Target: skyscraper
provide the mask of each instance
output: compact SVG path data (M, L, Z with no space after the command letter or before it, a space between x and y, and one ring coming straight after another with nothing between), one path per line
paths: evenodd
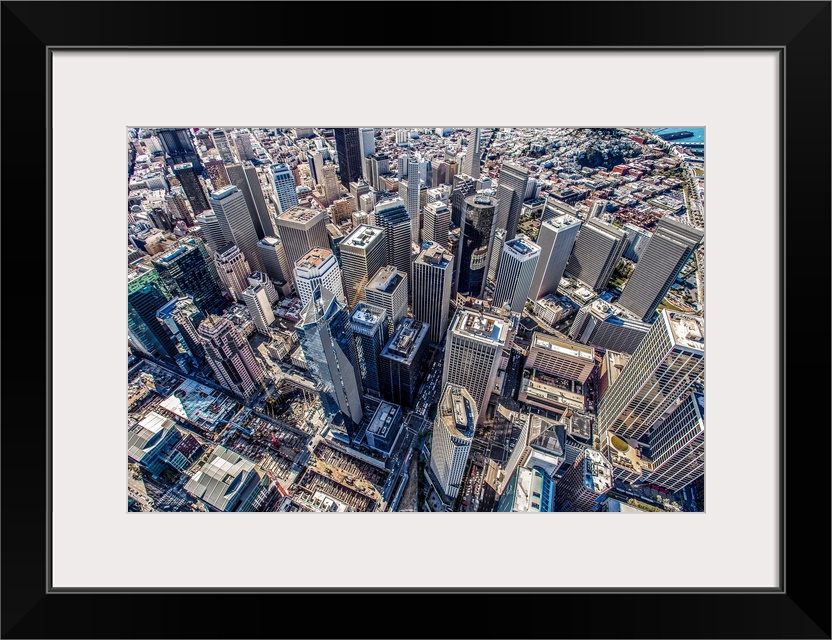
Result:
M314 290L323 287L336 296L340 302L347 303L343 289L341 272L334 254L328 249L315 248L311 250L295 263L294 271L297 293L304 307L312 299Z
M480 174L481 153L480 146L480 142L481 132L480 128L475 128L469 139L465 157L463 161L461 172L475 179L479 178Z
M442 383L443 387L447 384L457 384L465 387L474 399L481 420L485 417L486 411L495 382L508 332L508 325L503 319L469 309L463 308L456 313L451 323L445 350Z
M505 242L505 229L498 228L495 232L489 259L486 279L486 283L493 286L496 285L497 276L499 268L500 260Z
M437 243L427 241L421 244L422 251L413 263L412 283L413 293L413 317L430 325L430 341L438 345L444 338L448 328L450 300L453 280L453 255L449 253L445 247Z
M598 298L579 310L570 328L569 333L570 338L580 343L592 345L602 349L632 354L652 326L626 315L618 308Z
M252 269L262 271L264 269L257 251L258 236L243 195L235 186L228 186L213 193L211 197L211 207L224 234L226 241L239 247Z
M215 253L215 261L220 281L231 296L235 302L243 302L243 291L249 286L248 277L252 270L244 256L236 245L228 244Z
M392 197L381 200L377 203L374 209L376 225L384 229L387 247L387 253L386 264L394 266L403 274L410 274L411 258L411 245L412 231L411 222L403 200L399 197Z
M293 282L293 276L284 247L280 238L267 236L260 240L257 247L259 253L267 275L275 282Z
M310 154L309 153L308 160L311 176L315 184L323 184L323 172L324 160L323 155L317 151Z
M370 226L361 224L357 227L340 243L341 263L343 271L344 286L348 304L351 308L366 298L365 289L370 278L383 266L387 263L387 248L384 230L380 227Z
M365 289L365 298L367 303L384 308L386 312L388 325L388 335L392 335L400 321L407 314L408 288L407 275L390 264L378 270L368 283Z
M328 207L340 198L341 193L338 181L337 170L336 166L332 163L326 163L322 168L321 172L322 178L322 182L324 189L324 199Z
M230 142L226 133L223 129L218 128L211 131L211 137L218 152L223 162L227 163L231 163L235 162L233 151L232 153Z
M659 420L667 409L699 382L704 374L704 319L671 311L665 309L636 349L615 382L606 393L599 407L597 423L602 444L608 431L620 437L638 440Z
M500 205L500 222L505 221L505 227L499 226L506 229L506 239L509 240L515 237L518 222L525 194L529 175L527 170L513 163L504 162L500 170L497 195Z
M195 149L190 132L185 128L162 128L157 130L157 134L162 143L165 152L169 159L168 162L170 166L183 163L192 163L193 167L197 173L202 172L202 167L199 156Z
M627 236L627 245L623 257L636 263L639 261L645 250L652 235L653 234L638 226L630 223L624 223L623 228Z
M450 198L451 206L451 219L455 226L462 226L465 209L465 199L469 196L476 193L477 185L475 179L466 174L458 174L453 177L451 194ZM450 183L446 178L445 182Z
M362 401L362 390L356 345L352 337L350 323L346 305L342 304L334 294L326 289L316 288L312 297L302 311L301 318L295 328L308 368L313 377L331 433L336 438L349 441L354 438L363 416Z
M173 166L173 172L181 184L186 196L190 203L194 214L200 212L209 208L205 193L199 179L199 173L193 163L180 163Z
M556 485L556 510L560 512L589 512L595 510L602 496L606 494L612 487L613 473L612 467L607 459L599 452L591 448L586 448L567 471Z
M371 185L373 189L378 191L383 189L382 176L390 174L389 157L387 153L374 153L368 157L365 164L369 170L369 175L365 176L366 181Z
M619 300L620 305L645 321L651 320L656 308L660 304L682 269L703 238L705 234L700 230L663 217L659 222L643 253Z
M419 169L419 160L414 156L409 156L407 160L408 172L406 181L400 181L399 189L401 196L404 200L406 209L411 222L411 231L412 241L418 243L419 239L420 186Z
M422 381L429 347L429 325L412 318L403 318L383 349L380 358L380 383L382 396L387 400L408 407L413 405L418 399L418 391Z
M705 437L704 432L704 396L699 393L692 393L685 398L660 425L654 428L649 437L652 466L652 471L647 474L645 482L656 484L673 492L679 491L704 474Z
M225 308L226 304L215 279L208 265L210 259L200 240L192 239L193 244L182 241L175 247L153 257L153 264L170 292L178 296L191 295L195 304L205 316L214 313L219 313Z
M195 368L199 368L204 360L205 352L196 329L204 318L190 296L184 296L172 300L157 311L157 318L162 325L169 333L181 350L191 358L191 365Z
M374 128L359 128L359 143L360 155L362 159L366 158L375 152L375 132Z
M266 336L270 336L269 327L275 318L271 305L268 298L268 294L265 286L261 284L256 285L250 286L243 291L242 298L251 315L253 321L259 333Z
M168 334L157 320L157 312L168 303L171 298L169 291L154 268L142 273L133 270L128 273L128 335L133 346L148 355L174 362L178 352L175 345Z
M541 249L540 256L532 281L528 298L534 301L556 292L575 242L581 223L579 219L569 215L561 215L550 219L541 224L536 242Z
M270 173L277 198L278 210L281 214L298 205L295 180L291 170L287 165L282 163L270 165Z
M250 161L240 164L230 164L226 168L230 181L242 193L257 234L258 239L274 235L273 223L265 201L256 167Z
M431 242L435 242L446 248L448 244L451 213L447 203L440 201L435 201L428 204L424 207L424 224L422 232L424 241Z
M341 182L347 190L349 187L349 182L356 181L361 177L361 156L359 128L334 128L334 132Z
M215 252L221 248L228 244L224 233L215 213L211 210L207 210L196 217L197 224L199 225L204 233L206 244Z
M250 345L228 318L212 315L201 322L197 330L209 364L218 382L231 392L247 399L253 397L259 389L262 376L262 370Z
M295 207L277 217L276 226L286 255L287 261L292 271L291 277L294 278L293 268L295 263L313 248L329 249L330 245L326 227L326 212L299 207Z
M457 497L462 481L479 415L476 402L468 390L458 385L448 384L444 389L437 411L437 415L434 421L431 451L430 468L439 484L440 488L447 498L453 499Z
M458 264L457 291L462 294L477 298L481 297L495 229L494 223L497 201L490 196L475 194L464 199L465 212L463 219L458 252L459 256Z
M565 268L565 272L573 276L595 291L600 291L605 288L622 255L626 238L626 234L618 228L595 219L584 221L577 235L572 251Z
M386 342L387 331L386 312L383 308L359 302L350 315L351 327L357 348L360 374L364 391L379 397L381 392L380 379L380 356Z
M206 170L214 190L219 189L230 184L231 184L224 163L220 160L211 160L205 163Z
M532 280L540 255L540 247L526 237L521 235L511 240L506 241L503 247L496 281L493 305L499 307L507 303L511 311L522 313L528 296Z

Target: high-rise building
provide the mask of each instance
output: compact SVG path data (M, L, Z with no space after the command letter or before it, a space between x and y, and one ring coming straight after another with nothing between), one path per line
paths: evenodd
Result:
M251 398L258 392L263 373L250 345L228 318L210 314L199 326L197 330L209 364L218 382L232 393L245 398Z
M205 352L196 329L204 318L190 296L184 296L172 300L157 311L157 318L183 352L190 357L193 368L198 368L204 360Z
M228 186L213 193L211 197L211 207L224 234L226 242L238 246L252 269L262 271L264 270L257 251L258 236L243 195L235 186Z
M566 380L576 381L584 384L594 369L594 350L590 347L556 338L540 332L534 332L528 353L525 366L529 369Z
M298 205L295 180L290 167L283 163L270 165L270 173L277 200L278 210L281 214Z
M508 325L504 319L462 307L455 315L451 323L445 349L442 383L443 387L447 384L457 384L465 387L474 399L481 421L486 415L486 411L495 383L505 343L508 337Z
M267 236L259 241L257 248L267 275L275 282L292 282L293 276L284 247L280 238Z
M352 309L359 302L366 300L365 289L370 279L383 266L387 263L387 248L384 230L380 227L361 225L353 230L340 244L341 262L343 273L344 286L348 304Z
M498 269L493 302L493 306L500 307L507 303L511 311L522 313L526 302L540 255L540 247L525 236L521 235L504 243Z
M193 239L193 245L182 241L177 246L153 257L153 264L170 292L178 296L192 295L195 304L205 316L214 313L219 313L227 306L213 274L208 265L211 260L199 239Z
M384 153L375 153L366 158L365 166L367 166L369 175L365 176L366 180L373 189L378 191L383 189L382 176L390 175L390 159L388 154Z
M333 252L327 249L316 248L311 250L294 264L294 273L297 292L304 308L313 296L313 291L317 288L323 287L335 295L344 304L346 300L343 289L341 272Z
M577 218L577 209L558 199L547 195L544 208L541 214L541 223L562 216L567 215L573 218Z
M245 257L236 245L228 244L215 253L215 262L220 281L235 302L243 303L243 291L249 286L248 279L251 269Z
M363 159L375 153L375 132L374 128L359 128L359 143L360 157Z
M295 328L307 366L314 379L326 420L334 437L349 441L357 435L357 429L363 417L362 398L363 390L361 384L357 350L352 335L347 307L330 291L319 287L314 290L313 295L302 311L300 320Z
M625 223L623 228L627 236L627 244L624 252L623 257L636 263L640 260L652 236L652 233L642 228L630 223Z
M228 163L235 163L235 158L231 148L230 142L226 133L223 129L218 129L211 130L211 138L223 162Z
M277 217L276 226L289 264L292 269L292 278L294 278L293 269L294 264L313 248L330 249L330 244L326 228L327 220L325 212L301 207L295 207Z
M350 316L351 328L357 347L360 374L364 391L380 397L381 392L380 379L380 356L386 342L387 331L386 312L383 308L359 302L355 307Z
M324 159L322 154L318 151L309 154L308 159L310 172L312 179L315 184L323 184L323 173Z
M275 318L268 296L266 288L262 284L258 284L254 286L250 286L243 291L242 298L251 315L253 321L259 333L268 336L270 335L269 326L273 323Z
M481 132L480 128L475 128L469 139L464 160L462 166L462 173L466 174L476 179L480 176L481 153L480 144Z
M157 312L166 305L172 297L156 269L151 269L143 273L131 270L128 274L128 334L131 345L150 356L175 362L178 351L174 343L157 319Z
M418 242L419 232L420 192L419 163L419 159L414 156L409 156L407 160L408 172L407 180L400 180L399 187L399 192L401 197L404 201L407 212L411 222L411 234L413 242Z
M582 344L587 344L603 349L632 354L652 326L626 315L618 308L600 299L596 299L579 310L570 328L569 333L570 338Z
M500 170L497 194L500 205L500 222L504 222L505 226L498 224L499 228L506 228L506 240L514 239L529 177L528 171L520 166L509 162L504 162Z
M478 418L477 404L471 393L465 388L454 384L448 384L444 389L437 411L437 415L434 421L431 453L430 468L446 498L455 499L459 492L470 451Z
M631 277L625 286L618 303L644 321L650 321L657 307L665 296L689 258L696 249L704 236L703 231L662 217L653 233Z
M341 197L341 193L337 173L336 165L331 163L326 163L321 170L322 178L322 182L324 193L324 199L327 206L329 206Z
M536 242L541 249L540 256L532 281L528 298L534 301L556 292L574 245L581 223L578 218L568 215L561 215L547 220L541 224Z
M462 223L458 253L457 278L457 291L462 294L477 298L481 296L492 246L495 229L494 223L497 201L491 196L476 194L467 197L464 201L465 211Z
M645 482L658 485L674 493L689 485L704 474L705 437L704 432L704 396L699 393L692 393L685 398L660 425L654 428L649 438L652 466L652 471L646 475Z
M468 196L476 193L477 184L475 179L466 174L458 174L453 177L450 199L451 205L451 219L455 226L462 226L463 218L465 214L465 201ZM445 180L446 183L451 184L451 180Z
M363 194L369 193L371 189L370 184L364 180L360 180L357 182L351 182L349 189L350 195L353 199L353 207L350 212L358 210L358 206L360 198Z
M241 162L257 160L257 155L254 151L251 140L251 135L248 129L244 129L234 133L232 136L237 152L238 157Z
M256 167L250 162L245 162L241 164L231 164L226 167L230 182L242 193L257 234L258 239L274 235L274 226L265 199Z
M618 228L595 219L585 221L578 232L572 251L565 268L565 273L573 276L595 291L600 291L605 288L622 255L626 238L626 234Z
M444 247L448 246L451 211L447 203L439 200L426 204L424 211L424 225L422 234L424 241L431 242L436 242ZM432 195L428 193L428 199ZM440 191L431 189L430 191Z
M270 305L275 303L279 298L278 292L274 284L266 273L260 272L252 272L248 277L248 283L250 287L262 286L265 290L267 299Z
M356 181L361 177L361 158L360 137L358 128L334 128L334 132L341 182L345 188L349 189L349 182Z
M667 409L701 380L704 374L704 320L698 317L670 311L665 309L636 349L613 385L606 393L599 407L597 425L602 444L608 431L622 438L640 440L662 416Z
M555 483L551 476L538 466L522 466L517 468L510 478L498 504L498 511L502 512L529 513L554 512Z
M418 399L418 390L421 383L429 348L429 325L411 318L404 318L383 349L380 358L380 383L382 396L387 400L403 406L412 406Z
M453 281L453 255L443 246L437 243L425 241L421 246L422 250L413 264L412 282L413 296L413 315L415 319L429 324L431 328L430 341L438 345L445 337L449 320L450 299Z
M199 156L195 149L189 130L184 128L162 128L157 130L157 135L161 141L170 166L185 163L191 163L198 174L202 171L202 167Z
M211 160L205 163L205 168L214 190L219 189L230 184L231 184L224 163L220 160Z
M384 229L387 248L386 264L394 266L403 274L410 275L411 259L411 250L412 228L410 219L403 200L399 197L390 197L380 201L374 206L375 224Z
M228 244L225 235L213 210L207 210L196 217L197 224L199 225L204 233L206 244L215 252L221 248Z
M556 510L560 512L588 512L596 510L598 504L602 498L612 487L613 472L611 464L601 453L591 448L586 448L567 471L556 485Z
M486 280L487 284L496 285L498 271L499 269L500 260L505 242L505 229L497 229L495 232L490 255Z
M388 334L392 335L401 319L407 315L408 289L407 274L399 271L395 266L387 265L376 272L368 283L365 289L365 299L367 303L384 308L386 312L388 325Z
M194 212L199 212L209 208L204 189L199 179L199 174L193 162L175 164L173 167L174 174L181 184L186 196L189 201Z
M600 199L593 202L589 213L588 218L597 218L602 217L606 209L608 202L602 199Z

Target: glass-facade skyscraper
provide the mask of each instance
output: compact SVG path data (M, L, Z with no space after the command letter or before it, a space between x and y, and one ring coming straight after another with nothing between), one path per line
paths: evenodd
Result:
M157 311L166 305L171 298L170 293L156 270L152 269L140 274L132 271L128 276L128 335L133 346L151 356L165 360L175 361L178 351L170 336L156 318Z
M459 247L458 282L457 291L462 294L477 298L481 295L487 267L495 229L494 225L497 201L490 196L477 194L464 199L464 212Z
M180 296L192 296L195 304L206 317L211 313L219 314L226 307L226 302L208 265L208 259L201 241L197 239L190 239L167 251L154 257L152 261L156 269L170 291Z

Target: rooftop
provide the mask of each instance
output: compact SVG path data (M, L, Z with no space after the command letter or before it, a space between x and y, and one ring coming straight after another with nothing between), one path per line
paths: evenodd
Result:
M244 489L245 481L251 473L255 473L254 468L254 462L229 449L217 445L207 463L198 471L194 474L185 486L186 491L221 511L225 511L231 503L240 495L240 491Z
M175 422L155 412L151 412L135 426L129 429L128 436L128 456L133 460L139 462L146 456L151 453L162 444L165 434L175 427Z
M194 380L187 379L168 397L159 406L177 416L190 422L212 430L218 425L220 420L229 419L241 406L234 400L221 392L200 384Z
M330 250L321 248L313 248L295 263L297 268L304 268L308 269L320 267L325 262L334 256Z
M435 242L426 241L421 244L422 251L415 261L440 267L446 267L453 258L453 255L447 251L445 247Z
M388 265L380 269L373 277L368 284L366 288L372 288L387 293L392 293L403 279L405 276L397 271L396 267Z
M290 208L282 214L278 216L278 220L302 223L308 222L318 216L322 216L323 212L313 209L296 206Z
M463 387L456 385L448 384L440 402L438 417L453 436L468 438L473 438L476 419L476 405L470 393Z
M381 236L384 232L382 228L363 224L359 224L340 244L341 248L348 247L354 247L363 248Z
M612 466L601 453L588 447L584 452L583 469L583 481L586 488L596 493L602 493L609 490L612 485Z
M373 416L367 429L368 432L380 438L386 438L396 419L397 414L400 410L399 406L388 402L382 401Z
M402 361L411 361L428 334L430 325L411 318L403 318L398 327L381 353L384 355Z
M386 310L380 307L361 302L356 305L350 317L351 322L355 325L364 325L370 328L384 323L386 319Z
M216 200L220 200L238 191L237 187L233 185L228 185L216 190L212 194L212 199Z
M540 247L527 238L517 238L510 240L504 244L504 250L511 250L511 252L524 256L528 256L530 257L540 252Z
M506 338L507 330L507 324L502 319L467 309L462 309L456 316L452 324L452 328L455 332L466 336L497 343L504 343Z
M667 313L669 323L673 336L674 342L679 345L698 350L704 351L704 319L700 317L690 315L676 312L670 312L665 310L663 313Z
M541 333L535 331L532 341L535 347L548 350L563 355L578 358L590 361L594 360L594 352L593 348L585 345L559 340L551 336Z

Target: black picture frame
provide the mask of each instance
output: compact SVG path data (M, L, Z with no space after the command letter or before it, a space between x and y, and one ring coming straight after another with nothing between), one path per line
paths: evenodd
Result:
M781 587L770 590L574 590L570 591L432 590L310 590L276 594L265 591L52 590L48 556L50 460L47 434L51 418L50 391L48 339L52 322L60 322L50 307L49 258L54 240L50 235L50 53L58 49L165 48L274 48L275 30L216 28L215 15L227 9L239 17L256 8L260 24L296 16L325 31L330 48L426 48L433 29L373 29L374 47L368 47L359 25L370 16L380 25L400 14L402 3L255 3L137 2L2 2L2 199L2 296L7 308L25 312L2 314L2 504L0 634L4 638L197 637L455 637L830 638L829 404L830 372L825 360L825 340L807 342L807 328L822 338L829 319L830 211L830 2L595 2L467 4L457 7L469 20L445 34L444 49L610 48L631 49L770 49L781 53L781 343L778 347L781 365ZM448 605L448 593L465 597L454 627L441 626L429 612ZM280 31L281 48L309 48L309 31L296 27ZM413 14L448 11L452 3L412 4ZM525 615L511 614L506 597L522 598ZM552 14L551 31L530 16L547 9ZM150 15L166 24L188 24L187 29L169 29L150 21Z

